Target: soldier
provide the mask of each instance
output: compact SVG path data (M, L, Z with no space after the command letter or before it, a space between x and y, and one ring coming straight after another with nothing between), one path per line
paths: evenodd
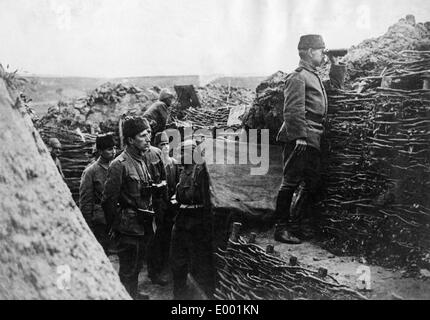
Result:
M174 299L185 299L189 298L186 282L188 273L190 273L205 292L208 297L211 298L214 290L214 271L212 255L212 221L209 188L209 178L206 163L196 164L193 158L192 164L185 164L180 174L176 192L176 200L180 206L178 214L175 219L172 234L170 254L174 285L173 291ZM185 140L182 145L182 163L193 153L196 147L196 143L192 140Z
M169 156L169 142L167 134L164 131L156 134L154 141L156 147L161 150L161 159L162 159L166 174L167 190L167 198L163 202L164 209L161 215L157 216L158 220L157 229L160 239L160 246L159 251L161 254L161 263L163 266L167 263L169 255L170 247L171 233L173 225L173 219L176 214L176 206L172 203L171 198L175 195L176 189L176 185L179 179L178 161Z
M165 131L169 115L169 109L172 104L174 100L174 95L167 89L162 89L159 95L158 101L151 105L144 113L143 117L147 118L150 123L152 130L153 136L159 132Z
M65 177L62 171L61 163L58 157L62 154L61 153L62 146L60 142L57 138L49 138L47 145L49 151L53 160L54 160L56 167L64 181Z
M288 76L285 82L284 99L284 120L277 137L278 141L284 142L283 154L284 168L283 180L277 198L275 216L277 220L274 237L277 241L294 244L300 243L300 238L304 239L312 237L312 228L308 229L307 235L305 227L290 221L290 208L293 195L298 185L303 181L304 185L302 197L297 205L299 216L306 216L306 212L313 219L309 204L313 202L313 198L319 182L319 174L321 158L320 149L320 144L325 118L327 114L327 95L322 81L316 71L316 67L320 66L323 60L323 52L325 45L320 35L305 35L300 38L298 49L301 60L298 68ZM335 88L341 88L345 79L346 65L340 65L335 57L329 56L331 64L330 75L330 80L327 84ZM291 160L286 163L291 154Z
M96 238L102 246L107 255L112 248L112 245L107 232L106 221L101 205L102 196L108 169L110 162L115 158L115 144L113 136L110 134L102 135L96 137L96 148L100 157L85 169L82 175L79 192L80 197L79 204L81 211L88 225L94 234Z
M119 278L133 299L148 299L147 295L138 292L138 276L143 264L146 248L153 235L153 213L151 209L151 196L152 180L143 155L149 149L151 136L150 126L147 119L137 117L124 120L123 131L124 142L126 146L124 151L113 161L109 167L102 199L102 207L105 213L107 225L112 231L113 237L117 238L119 249Z
M148 150L143 153L143 158L146 164L152 179L152 206L155 213L155 217L154 221L155 225L155 232L148 246L147 264L148 270L148 276L153 284L157 284L163 286L167 285L167 281L162 279L161 275L164 265L162 247L162 240L164 236L163 220L167 209L167 192L166 173L162 159L161 150L153 146L149 146Z

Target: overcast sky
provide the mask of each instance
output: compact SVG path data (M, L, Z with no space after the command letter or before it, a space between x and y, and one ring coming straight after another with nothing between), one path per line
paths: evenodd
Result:
M328 47L348 47L370 37L375 37L384 33L388 27L409 13L414 14L418 22L430 21L430 1L424 0L120 0L0 0L0 62L30 73L50 75L108 77L158 75L198 74L230 74L267 75L279 70L288 71L297 64L297 44L300 34L311 33L321 33Z

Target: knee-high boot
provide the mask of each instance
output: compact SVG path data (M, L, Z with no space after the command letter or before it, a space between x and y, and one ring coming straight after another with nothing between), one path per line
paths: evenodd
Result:
M275 229L274 238L276 241L293 244L299 244L300 240L292 235L287 231L287 226L290 216L290 208L292 199L295 189L293 188L286 188L279 191L276 204L275 217L277 224L275 225Z

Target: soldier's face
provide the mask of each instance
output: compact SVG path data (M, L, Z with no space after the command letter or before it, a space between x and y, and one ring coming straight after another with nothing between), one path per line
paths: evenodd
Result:
M158 147L162 152L163 154L168 155L169 155L170 148L169 143L165 142L164 143L160 143L158 146Z
M322 63L324 58L323 49L310 49L310 54L312 62L314 66L320 66Z
M61 154L61 149L62 147L60 142L58 141L56 141L51 144L50 149L51 154L55 159L55 157L59 157Z
M110 147L112 148L103 149L105 150L100 151L100 156L104 159L108 161L112 161L115 156L116 151L115 147Z
M131 144L139 150L144 152L148 150L150 146L151 135L151 131L149 130L144 130L138 134L133 138L130 140Z

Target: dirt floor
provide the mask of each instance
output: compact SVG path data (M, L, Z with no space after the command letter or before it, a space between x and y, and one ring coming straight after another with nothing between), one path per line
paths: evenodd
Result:
M356 281L358 277L357 271L362 265L370 267L371 290L367 291L359 291L364 295L371 300L422 299L430 299L430 277L412 278L406 276L404 270L394 270L372 265L368 265L362 257L340 256L336 256L318 246L318 244L310 242L305 242L299 245L292 245L284 244L274 241L272 236L273 230L262 232L255 230L250 230L242 235L246 240L251 232L257 232L256 243L264 248L269 244L274 245L275 253L288 261L291 255L297 257L299 264L303 265L309 268L316 269L323 267L328 270L328 275L333 276L339 283L347 285L354 289L357 289ZM152 285L147 276L146 266L145 265L139 276L139 289L150 295L150 300L167 300L172 299L172 282L170 273L166 270L163 275L163 278L169 281L169 285L165 287L161 287L157 285ZM117 271L119 267L117 256L109 256L110 260Z

